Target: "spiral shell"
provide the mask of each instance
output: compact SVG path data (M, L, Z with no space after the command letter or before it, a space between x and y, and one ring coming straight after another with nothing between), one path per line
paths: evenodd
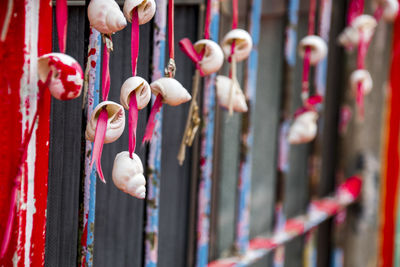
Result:
M320 37L316 35L308 35L301 40L299 44L299 53L301 57L304 57L307 46L311 48L310 65L315 65L319 62L326 57L328 49L326 44L324 40Z
M252 49L253 44L252 39L249 33L246 31L242 29L236 29L229 31L225 36L221 44L224 53L226 58L230 57L231 55L231 46L234 41L235 41L235 57L237 62L243 61L243 60L247 59Z
M93 142L94 140L96 129L97 121L101 111L104 108L106 108L108 115L107 128L104 143L110 143L116 141L122 134L124 130L125 124L125 115L124 110L122 106L112 101L105 101L98 104L92 113L89 123L87 125L85 135L86 139Z
M126 80L122 86L121 89L120 101L124 108L128 110L129 106L130 98L132 94L132 92L134 92L137 100L137 105L139 110L145 108L148 104L151 98L151 92L150 87L146 80L140 77L136 76L135 77L131 77Z
M350 48L355 46L358 45L359 39L359 35L358 30L350 26L347 26L339 36L338 39L339 44L347 48Z
M155 81L150 84L151 90L155 95L161 94L163 98L163 102L167 104L172 106L176 106L191 100L191 96L188 92L176 79L164 77L159 79Z
M156 4L154 0L125 0L123 8L123 12L127 20L130 22L132 21L132 12L135 7L138 7L138 12L139 24L141 25L146 23L152 19L155 13L156 9Z
M117 3L113 0L91 0L88 9L88 16L90 23L91 27L95 28L95 29L104 34L112 34L123 29L127 24L126 20Z
M114 183L116 187L122 191L135 197L140 199L144 199L146 195L146 180L143 174L144 172L142 163L138 155L134 153L132 155L133 158L130 158L128 151L124 151L117 154L115 158L112 173L112 178Z
M307 143L311 141L316 137L317 131L317 125L318 113L312 110L308 110L301 114L296 117L294 121L289 130L288 140L290 144L300 144Z
M218 75L216 79L216 89L217 97L219 105L223 107L228 109L229 107L229 97L232 84L232 80L229 78L225 76ZM248 107L246 101L246 99L241 89L239 84L236 82L235 84L233 98L233 110L236 112L246 112L248 111Z
M223 52L220 46L215 42L211 40L203 39L198 41L194 44L194 48L198 54L199 53L200 53L205 49L202 59L199 63L202 71L204 75L209 75L216 72L221 68L223 64L224 58Z
M353 71L353 72L350 77L350 85L353 92L357 92L358 83L361 82L362 84L363 94L365 95L370 93L373 87L373 82L370 74L367 70L361 69Z
M51 80L49 85L49 89L52 96L60 100L69 100L78 97L81 93L83 82L83 74L82 69L78 62L73 58L65 54L59 53L50 53L42 56L38 59L38 73L39 79L43 82L45 82L50 71L52 71Z

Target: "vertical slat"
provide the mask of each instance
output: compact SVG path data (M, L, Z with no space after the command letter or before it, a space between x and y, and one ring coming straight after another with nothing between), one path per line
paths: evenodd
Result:
M211 200L212 180L213 158L215 119L215 80L216 74L212 74L212 75L205 77L203 91L203 106L202 110L203 120L202 119L203 126L201 134L200 176L198 196L197 234L197 251L196 266L207 266L209 249L210 227ZM211 20L210 27L211 39L216 42L218 42L219 27L219 0L211 0Z
M91 169L90 166L92 146L92 142L86 140L85 151L85 162L84 185L84 210L83 221L82 250L82 257L86 257L84 261L82 258L82 265L85 261L87 266L92 266L93 264L94 224L95 218L96 192L96 173L95 168ZM100 82L101 56L101 45L102 47L101 34L96 30L91 28L91 33L89 39L89 53L85 75L85 90L87 93L87 122L89 123L90 118L94 108L98 105L100 97Z
M150 267L157 266L158 260L158 239L159 217L159 203L160 183L161 167L162 137L161 133L162 127L162 108L156 116L156 123L152 140L149 147L148 168L147 205L147 215L145 241L145 266ZM165 46L166 24L166 15L167 0L158 0L156 13L154 21L153 50L153 68L152 79L153 81L162 77L165 65ZM153 96L152 102L154 103L155 97Z
M250 203L251 181L252 147L253 143L254 127L253 123L250 119L255 110L256 97L256 88L258 60L258 49L262 4L262 0L252 0L250 15L250 27L249 32L253 39L253 47L246 65L245 92L249 108L249 111L243 117L244 122L242 127L241 140L241 146L244 150L241 154L239 169L238 192L238 205L235 246L240 253L244 253L247 250L249 242L249 225Z

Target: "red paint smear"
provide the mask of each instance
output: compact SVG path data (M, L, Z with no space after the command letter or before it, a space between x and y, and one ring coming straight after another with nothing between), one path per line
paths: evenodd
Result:
M19 110L20 102L19 89L20 91L20 80L23 74L24 56L24 41L25 31L24 27L25 15L25 10L24 1L16 1L14 4L13 15L11 19L7 37L4 43L0 43L0 62L9 62L6 64L0 64L0 99L0 127L1 131L0 140L0 166L2 166L0 170L0 240L2 240L6 226L10 203L10 199L13 182L17 169L18 163L19 148L22 140L21 123L22 115ZM17 229L18 221L14 219L10 244L4 258L0 260L0 266L12 266L12 258L17 246ZM7 8L7 1L0 1L0 24L2 28Z
M49 141L50 133L50 116L51 98L49 90L44 90L42 96L41 109L39 110L38 125L36 133L36 151L35 174L35 180L34 187L36 212L33 216L33 224L30 253L31 259L31 266L44 266L45 239L46 229L47 188L48 182ZM52 51L52 8L48 0L40 0L39 21L38 55L40 56Z
M272 249L278 246L276 245L279 245L272 241L272 238L255 238L250 241L249 248L254 250L257 249Z
M394 255L394 243L396 224L396 216L398 193L399 163L399 138L400 116L400 35L400 19L397 17L394 28L392 59L390 75L390 91L388 100L389 102L387 121L388 128L386 134L386 146L384 152L384 168L381 197L381 224L382 226L380 230L381 237L379 266L392 266Z

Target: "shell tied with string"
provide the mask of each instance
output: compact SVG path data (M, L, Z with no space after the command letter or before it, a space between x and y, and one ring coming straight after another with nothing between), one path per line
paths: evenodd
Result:
M123 13L120 9L118 4L113 0L91 0L88 9L88 17L90 22L90 26L94 28L100 32L104 34L109 34L109 35L121 30L126 27L127 23Z

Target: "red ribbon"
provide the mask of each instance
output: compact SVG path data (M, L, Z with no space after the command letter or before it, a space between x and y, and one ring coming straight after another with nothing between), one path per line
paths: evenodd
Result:
M347 20L347 24L350 25L355 18L363 13L364 7L364 0L351 0L351 3L350 1L349 5Z
M200 66L200 62L202 59L204 54L204 50L206 49L203 49L202 53L197 53L192 43L188 38L183 38L179 43L179 45L181 49L196 65L196 69L199 70L201 76L204 76L204 74Z
M131 158L133 157L132 154L134 153L136 144L136 133L137 129L138 113L138 108L137 103L136 94L133 92L130 99L129 106L129 153Z
M238 0L232 0L232 27L230 28L235 29L238 27Z
M204 36L205 39L210 39L210 32L211 14L211 0L207 0L206 15L205 19Z
M131 58L132 72L132 76L136 76L137 64L139 49L139 22L137 8L135 7L132 12L132 21L131 40Z
M358 49L357 64L357 68L360 69L364 69L365 67L365 59L367 52L369 42L366 39L362 31L359 31L359 42Z
M108 96L110 88L110 81L109 62L109 57L110 55L106 44L104 44L103 55L102 75L102 95L103 101L106 101L108 98Z
M65 53L66 47L67 26L68 16L67 0L57 0L56 5L56 15L57 29L58 39L59 49L61 53Z
M174 0L169 0L168 3L168 31L169 49L169 57L172 59L174 59Z
M357 84L356 99L357 106L359 118L363 119L364 117L364 100L363 89L362 82L358 82Z
M17 199L17 192L20 185L20 178L22 174L23 169L23 165L26 160L29 143L33 133L34 128L38 118L40 107L41 107L43 91L47 89L51 81L52 71L50 71L44 83L40 80L38 82L39 91L38 94L37 107L31 124L28 132L19 150L20 157L18 167L16 171L16 175L13 182L14 184L11 193L11 201L10 203L8 219L1 246L0 255L0 259L2 259L7 251L11 237L12 225L15 215L15 207Z
M311 49L310 47L306 47L305 54L304 53L303 67L302 86L302 94L307 94L308 96L309 90L309 78L311 54Z
M90 168L92 168L95 161L96 163L96 168L100 178L103 183L106 183L101 166L101 158L104 141L106 134L108 118L108 113L105 107L101 111L97 121L94 141L93 145L92 158L90 165Z
M159 94L157 95L152 108L150 114L147 125L145 130L145 134L143 138L142 143L148 142L151 141L151 140L153 133L154 128L156 123L155 118L156 115L160 110L162 106L162 98L161 94Z

